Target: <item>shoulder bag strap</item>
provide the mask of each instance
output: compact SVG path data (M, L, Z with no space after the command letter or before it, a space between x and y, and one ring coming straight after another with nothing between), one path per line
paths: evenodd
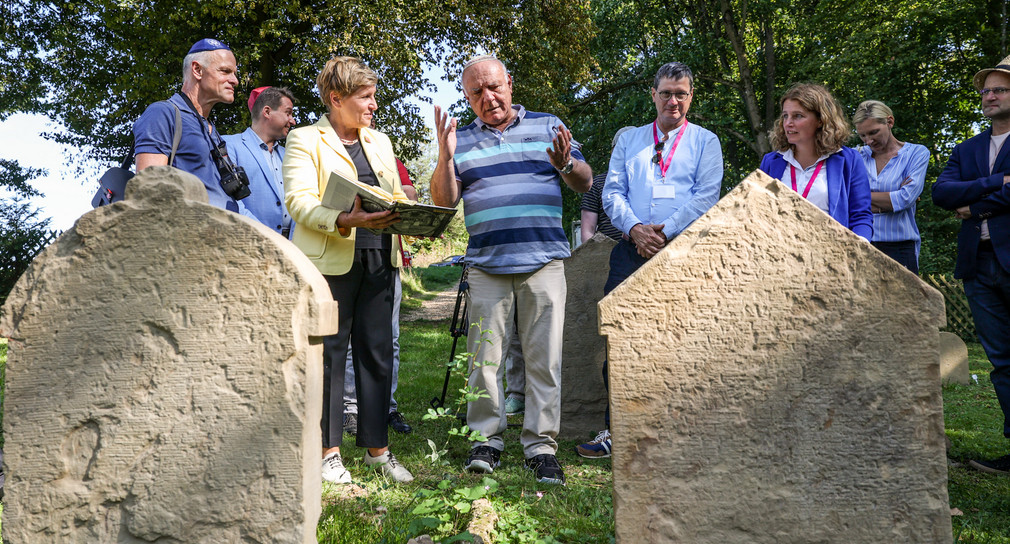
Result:
M181 112L178 106L173 103L172 104L175 110L175 122L172 148L168 163L169 166L173 165L176 154L181 138Z

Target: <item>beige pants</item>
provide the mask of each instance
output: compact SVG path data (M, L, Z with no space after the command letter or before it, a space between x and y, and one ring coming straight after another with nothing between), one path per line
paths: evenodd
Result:
M508 425L504 410L505 394L501 385L505 368L499 364L513 334L514 313L518 311L518 332L525 360L525 411L523 428L520 438L526 459L541 454L555 454L557 450L556 438L560 424L562 336L567 292L563 263L556 259L531 274L490 274L474 269L469 271L468 318L472 324L467 337L468 352L476 354L474 360L486 364L472 369L468 385L486 391L490 397L469 403L467 417L468 427L481 431L489 441L485 444L501 451L505 450L502 435Z

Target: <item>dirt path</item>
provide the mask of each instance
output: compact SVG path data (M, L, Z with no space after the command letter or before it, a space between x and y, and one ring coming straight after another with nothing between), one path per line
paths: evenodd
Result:
M427 301L423 301L420 309L408 311L403 309L401 312L401 321L437 320L452 319L458 291L458 285L454 285L447 289L437 294L435 298Z

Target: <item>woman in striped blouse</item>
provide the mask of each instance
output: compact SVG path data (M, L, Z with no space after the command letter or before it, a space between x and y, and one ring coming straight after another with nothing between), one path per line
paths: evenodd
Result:
M918 273L918 260L920 237L915 220L916 202L923 189L925 176L929 160L929 152L925 146L900 141L893 135L894 117L891 109L880 101L866 100L858 106L852 120L864 145L858 149L867 171L871 189L871 210L873 214L873 227L872 244L914 273Z

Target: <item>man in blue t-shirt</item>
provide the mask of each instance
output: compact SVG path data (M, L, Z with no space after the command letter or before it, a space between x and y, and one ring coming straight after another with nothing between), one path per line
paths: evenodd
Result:
M461 78L464 94L478 119L457 131L457 121L435 107L439 154L431 182L432 201L439 206L455 206L462 197L469 241L466 257L469 266L468 314L473 328L468 334L468 350L476 360L468 385L487 391L489 397L468 403L467 425L487 437L487 443L475 442L465 465L468 471L490 473L498 465L504 446L502 435L507 426L502 387L502 355L516 326L526 363L526 406L521 440L527 465L542 483L564 484L564 473L555 456L560 419L562 333L567 289L562 259L569 256L569 245L561 224L562 206L561 182L580 194L590 188L592 173L567 128L553 115L527 111L521 106L512 104L512 78L501 61L485 54L466 62Z
M202 39L193 45L183 62L183 82L181 91L167 100L151 104L134 124L134 151L138 173L147 167L169 165L175 131L175 114L177 108L181 114L181 137L171 166L193 174L203 182L207 190L209 204L253 217L238 201L226 194L220 183L221 178L211 150L222 143L221 137L208 119L212 107L218 103L232 103L238 82L235 56L227 45L215 39Z

